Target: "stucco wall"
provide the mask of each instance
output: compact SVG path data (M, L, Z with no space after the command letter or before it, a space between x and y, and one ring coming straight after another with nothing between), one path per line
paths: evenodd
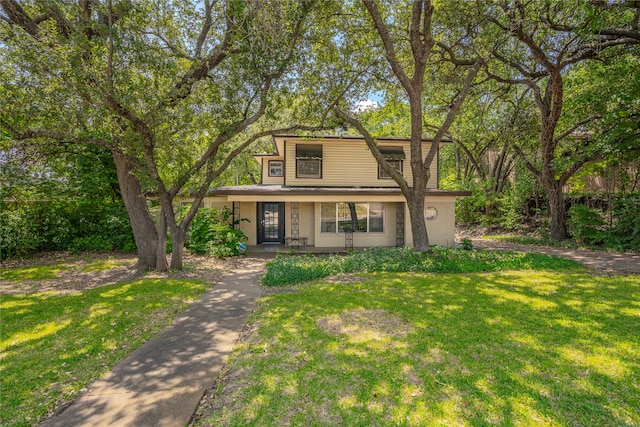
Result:
M452 247L455 243L455 197L443 197L431 198L427 197L425 201L425 207L435 207L438 213L437 218L426 222L430 244L446 247ZM304 201L299 203L299 236L308 238L307 244L319 247L344 247L345 238L343 233L320 233L320 202ZM384 205L384 233L354 233L354 247L391 246L396 246L396 202L386 201ZM251 222L240 222L240 228L247 236L249 245L257 245L257 204L253 201L244 201L239 203L241 218L248 218ZM408 208L405 205L405 246L412 246L413 242ZM204 202L205 207L221 208L227 205L231 210L232 202L225 202L220 198L206 198ZM290 202L285 202L285 237L291 237L291 215ZM369 201L383 201L373 199Z
M436 199L427 197L425 200L425 207L433 207L437 209L438 214L436 219L426 221L427 230L430 244L445 247L453 247L455 244L455 197L448 198L441 198ZM413 241L408 206L405 209L405 246L413 246Z
M245 218L249 219L249 222L245 221L240 221L240 230L245 233L248 238L248 245L257 245L257 208L255 202L239 202L240 218Z
M314 203L308 202L298 202L299 216L299 224L298 237L307 237L307 245L315 245L315 235L314 230L315 218ZM291 202L286 202L285 207L286 214L285 221L285 237L291 237Z

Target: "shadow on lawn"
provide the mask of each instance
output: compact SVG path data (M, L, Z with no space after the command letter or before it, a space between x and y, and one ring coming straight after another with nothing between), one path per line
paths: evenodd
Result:
M93 378L99 376L166 324L186 305L185 298L205 289L204 285L186 281L151 279L107 286L70 294L45 293L21 295L3 295L1 300L3 322L1 344L3 355L1 370L2 390L13 390L3 396L1 420L17 425L31 425L49 411L60 410L60 405L76 396L79 390Z
M227 373L229 392L221 392L215 422L253 422L261 424L361 424L382 423L418 425L439 424L484 425L488 424L633 425L640 423L640 343L637 333L640 327L640 282L637 277L591 277L585 274L515 272L471 275L373 275L364 283L335 284L327 283L299 287L299 293L270 295L257 313L261 328L242 345L231 371ZM380 323L386 315L405 323L409 331L405 337L380 333ZM326 328L327 319L340 319L347 325L334 331ZM367 319L354 320L354 309L374 314Z

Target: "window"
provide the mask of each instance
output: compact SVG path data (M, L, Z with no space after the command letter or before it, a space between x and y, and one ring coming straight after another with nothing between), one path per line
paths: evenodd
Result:
M404 151L402 147L379 147L381 153L387 162L393 167L401 173L403 172L403 159L405 159ZM378 179L391 179L391 175L385 172L379 164L378 167Z
M330 232L335 233L336 231L336 203L321 203L321 232L326 233Z
M403 161L401 160L387 160L388 163L397 170L401 173L403 172ZM391 179L391 175L384 171L380 165L378 165L378 178L381 179Z
M342 203L321 203L321 232L326 233L334 233L343 232L351 230L355 232L384 232L384 203Z
M269 163L269 173L268 171L269 176L275 177L279 177L283 176L283 161L276 161L270 160Z
M384 217L383 213L384 211L384 207L383 203L369 203L369 232L384 232Z
M360 232L367 232L367 218L368 208L366 203L337 203L338 215L337 217L338 221L338 231L341 232L349 231Z
M322 145L300 144L296 144L296 177L301 178L322 178Z

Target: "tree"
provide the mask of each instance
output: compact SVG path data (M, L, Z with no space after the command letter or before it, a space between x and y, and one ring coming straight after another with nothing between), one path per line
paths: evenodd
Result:
M418 251L429 251L429 242L424 215L424 201L428 182L430 178L430 167L438 150L457 114L483 62L480 58L461 60L458 56L470 39L472 33L463 34L452 47L444 43L442 38L444 31L439 34L433 18L438 16L431 1L421 0L412 2L409 6L386 3L381 7L374 0L362 0L368 20L352 24L354 32L345 34L345 39L361 38L378 43L373 52L375 59L368 58L368 63L355 73L352 83L366 75L380 78L380 82L388 91L389 97L408 102L410 129L410 163L413 174L413 182L407 182L403 175L387 162L378 147L374 135L368 130L360 119L346 108L344 102L334 104L333 108L336 115L354 127L362 135L373 155L382 168L399 186L407 202L412 230L414 249ZM458 88L450 97L431 141L427 141L425 133L427 120L426 109L435 101L431 90L437 85L428 79L431 72L437 75L449 72L448 77L457 78ZM375 38L367 39L367 33L361 32L366 27L373 28ZM442 58L446 58L456 69L447 69ZM431 144L427 154L423 157L424 144ZM464 9L464 3L455 4ZM408 34L402 29L408 27Z
M578 133L602 118L599 113L570 118L563 110L566 98L565 75L577 65L597 57L605 49L630 43L629 38L604 36L592 31L599 15L592 5L582 2L565 2L554 4L543 2L523 2L518 0L513 2L491 2L488 8L483 2L479 2L479 10L487 10L486 17L499 32L493 33L494 43L491 54L496 59L488 64L487 73L494 79L505 84L525 85L534 100L539 114L539 163L525 153L518 143L513 146L528 167L541 183L548 195L551 220L550 238L561 241L568 236L563 188L569 178L585 164L597 156L597 151L587 149L594 139ZM561 159L572 159L562 163Z
M278 1L170 2L91 1L83 0L77 4L2 0L0 55L8 66L3 73L1 124L4 138L46 144L70 141L101 145L111 150L117 169L122 196L129 214L138 250L139 269L166 269L166 234L168 229L173 245L171 268L181 268L184 243L189 225L212 182L227 169L235 157L260 138L279 132L317 128L295 124L296 117L278 117L288 104L288 88L296 74L293 69L314 1ZM184 217L179 218L174 207L176 198L187 191L195 201ZM158 198L161 209L155 224L147 203L149 193Z

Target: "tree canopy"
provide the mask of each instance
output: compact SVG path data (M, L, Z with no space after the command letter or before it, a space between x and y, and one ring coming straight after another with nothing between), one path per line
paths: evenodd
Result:
M55 2L0 0L0 141L3 154L36 151L50 157L67 147L102 147L114 161L121 196L128 211L138 250L140 268L166 268L166 232L173 242L172 267L180 268L187 230L210 186L222 183L258 182L246 152L274 133L334 131L341 125L362 136L382 169L395 180L407 200L416 250L430 249L423 211L424 196L438 145L446 139L455 142L457 165L465 164L464 178L483 181L482 191L490 195L485 208L492 212L495 201L508 187L512 172L526 169L546 192L550 209L550 235L559 240L568 236L563 188L587 163L619 156L637 159L640 87L637 79L640 7L637 2L567 2L475 0L446 2L422 0L405 3L381 0L352 1L280 0L171 1L87 0ZM411 139L410 162L414 181L409 182L379 153L376 137L405 135ZM187 195L194 201L185 215L177 215L175 199ZM376 99L380 107L362 110L362 100ZM151 199L158 202L161 210L154 218L148 206ZM19 173L6 174L19 181Z

